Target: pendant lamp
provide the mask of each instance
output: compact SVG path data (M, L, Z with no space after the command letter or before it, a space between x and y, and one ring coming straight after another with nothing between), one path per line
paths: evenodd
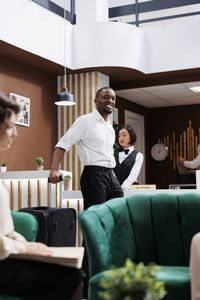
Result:
M57 95L56 99L55 104L61 106L70 106L75 105L75 102L74 95L68 92L66 80L66 8L64 8L64 84L62 92Z

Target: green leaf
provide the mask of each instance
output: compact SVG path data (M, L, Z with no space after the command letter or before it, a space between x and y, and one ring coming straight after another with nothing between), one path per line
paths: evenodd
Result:
M105 300L141 300L145 299L153 300L157 300L161 299L166 295L166 291L164 286L164 282L160 281L156 281L155 276L158 271L159 271L160 267L154 264L150 264L146 266L142 263L136 264L129 259L127 259L123 268L117 268L112 266L109 271L105 273L104 277L100 281L100 288L103 290L98 293L100 297Z

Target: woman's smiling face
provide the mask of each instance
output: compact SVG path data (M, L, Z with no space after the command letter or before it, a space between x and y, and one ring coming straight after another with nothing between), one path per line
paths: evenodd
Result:
M0 151L5 151L9 149L10 149L11 146L13 141L14 137L17 136L17 131L15 123L16 121L16 114L13 112L12 111L10 117L6 118L3 124L1 125L0 130Z

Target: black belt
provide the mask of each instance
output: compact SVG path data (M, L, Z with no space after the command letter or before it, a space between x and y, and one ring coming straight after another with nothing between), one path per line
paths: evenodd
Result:
M99 166L91 165L87 165L83 168L86 169L91 169L99 171L110 172L112 171L112 168L110 168Z

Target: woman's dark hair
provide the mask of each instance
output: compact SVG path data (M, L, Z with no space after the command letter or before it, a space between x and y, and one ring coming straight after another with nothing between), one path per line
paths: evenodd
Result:
M12 100L4 94L0 92L0 127L4 122L4 121L10 117L13 111L16 115L20 112L20 107L18 103Z
M121 147L121 146L118 141L118 138L119 132L121 129L125 129L129 132L130 138L130 143L129 143L131 146L135 144L137 139L136 134L132 126L131 125L127 125L126 124L122 125L119 125L119 126L116 132L116 140L117 144Z

